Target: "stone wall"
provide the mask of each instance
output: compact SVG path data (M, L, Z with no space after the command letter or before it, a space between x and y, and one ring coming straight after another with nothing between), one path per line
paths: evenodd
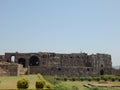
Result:
M120 69L114 69L113 67L112 73L113 75L120 76Z
M5 61L10 62L11 62L11 57L14 56L15 58L15 63L17 63L21 64L25 67L28 68L28 71L30 74L41 73L45 75L61 75L71 76L75 75L76 76L96 76L104 74L112 74L112 66L111 55L105 54L95 54L89 55L85 53L77 53L67 54L49 53L42 53L44 52L36 53L21 53L15 52L17 53L5 53Z
M6 64L3 63L1 64L0 65L0 69L3 71L0 72L0 76L18 76L20 73L20 69L21 65L16 64L12 63L4 63Z

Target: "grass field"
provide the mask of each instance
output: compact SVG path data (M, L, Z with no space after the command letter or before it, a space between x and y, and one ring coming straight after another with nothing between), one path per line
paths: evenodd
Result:
M38 81L38 79L37 75L23 75L21 76L17 76L19 77L13 76L6 76L0 77L0 89L17 89L17 81L21 79L26 78L30 81L29 89L35 89L35 83L37 79Z
M0 77L0 89L17 89L17 81L22 79L25 78L29 80L30 82L29 88L27 89L35 89L35 83L38 79L38 76L36 75L24 75L20 76L17 76L19 77L13 76L6 76ZM73 90L72 89L74 86L79 88L79 90L90 90L82 85L87 84L89 83L90 84L98 85L98 82L94 81L88 82L90 81L82 81L84 82L80 81L60 81L59 84L61 84L69 88L71 89L69 90ZM114 82L108 81L108 84L113 85L120 85L120 82L116 81ZM107 89L110 90L115 90L113 89ZM46 78L50 78L48 77L46 76ZM120 89L116 89L119 90L120 90Z
M98 82L94 81L88 82L90 81L82 81L84 82L78 81L73 81L75 82L71 81L63 81L62 84L68 87L72 90L72 87L75 86L79 88L79 90L90 90L82 85L87 84L94 84L96 87L98 84ZM112 85L119 85L120 87L120 82L117 81L113 82L109 82L108 80L108 84L101 84L104 85L109 85L107 86ZM120 90L120 88L118 89L109 88L106 90Z

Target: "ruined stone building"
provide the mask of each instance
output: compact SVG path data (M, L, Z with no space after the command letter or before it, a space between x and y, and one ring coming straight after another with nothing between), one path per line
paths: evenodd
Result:
M49 75L70 76L95 76L107 74L112 74L112 66L111 55L105 54L95 54L89 55L85 53L77 53L67 54L49 53L40 52L38 53L21 53L15 52L17 53L5 53L5 55L0 59L3 60L9 63L17 63L23 65L24 68L26 68L26 72L29 74L35 74L40 73L44 75ZM18 68L17 70L19 70ZM13 59L15 60L12 60Z

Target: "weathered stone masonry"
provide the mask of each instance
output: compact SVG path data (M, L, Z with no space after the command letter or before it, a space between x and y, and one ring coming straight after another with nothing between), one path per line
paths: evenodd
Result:
M33 74L40 73L44 75L49 75L70 76L96 76L106 74L112 74L112 66L111 55L105 54L95 54L89 55L85 53L80 53L66 54L48 53L42 53L44 52L36 53L21 53L15 52L17 53L5 53L4 61L5 60L7 62L11 62L11 58L14 57L14 62L17 63L21 64L24 66L22 67L28 68L28 72L29 74Z

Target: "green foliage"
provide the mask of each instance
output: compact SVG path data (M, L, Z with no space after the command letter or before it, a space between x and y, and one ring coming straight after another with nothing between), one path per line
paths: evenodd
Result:
M60 77L58 76L53 77L57 80L60 80Z
M69 88L64 86L65 85L59 84L55 85L52 89L53 90L71 90Z
M78 90L80 89L76 86L72 86L72 90Z
M84 77L80 77L80 81L84 81Z
M76 79L76 77L74 75L72 78L72 81L75 81Z
M92 77L88 77L88 81L92 81Z
M64 81L67 81L68 79L66 75L64 78Z
M120 81L120 76L118 79L119 83Z
M109 80L113 81L118 80L118 76L110 75L102 75L101 78L106 81Z
M108 75L103 75L103 77L102 77L104 81L108 81L109 77Z
M44 80L43 74L42 76L39 72L39 74L37 74L38 79L43 80Z
M50 84L46 84L46 88L50 89L52 86Z
M100 81L102 79L100 77L96 77L95 80Z
M43 89L45 85L45 81L39 80L37 81L36 82L36 89Z
M21 79L23 80L19 80L17 83L17 88L20 89L27 89L29 86L29 80L25 79Z
M119 76L115 76L115 79L118 80L119 78Z
M90 88L90 90L101 90L97 87L92 87L94 88Z
M112 77L111 80L114 81L117 79L114 77Z
M55 85L61 82L60 80L56 80L55 77L49 76L45 76L45 78L44 76L45 80L49 81L51 84Z

